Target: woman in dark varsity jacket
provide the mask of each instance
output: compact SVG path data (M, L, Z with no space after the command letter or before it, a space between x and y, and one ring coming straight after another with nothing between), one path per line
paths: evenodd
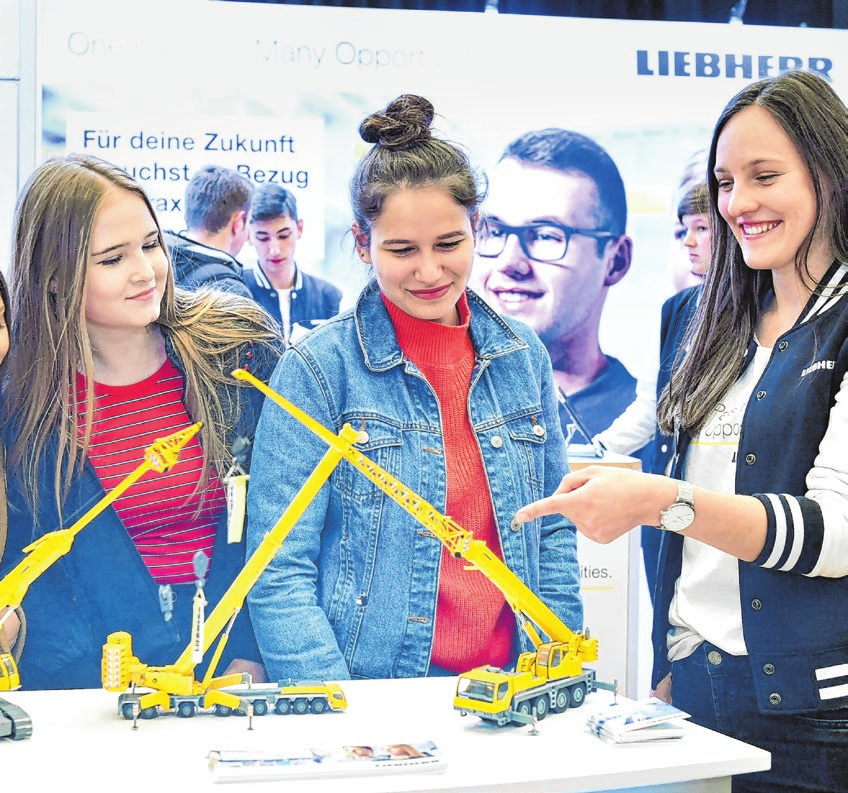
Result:
M29 628L20 666L23 685L28 688L99 687L101 647L110 631L127 630L133 637L133 653L150 665L172 664L191 641L191 600L200 582L211 609L244 564L244 541L228 542L226 499L222 480L233 463L235 448L246 469L245 440L252 439L261 404L258 394L229 375L241 365L267 381L284 345L271 318L248 299L212 291L187 292L175 287L166 249L152 206L140 186L119 169L92 157L71 156L49 160L33 173L17 201L10 282L16 318L4 400L9 491L9 534L4 567L18 562L22 549L41 535L72 523L142 463L144 450L156 440L199 421L204 426L181 453L179 463L166 473L149 472L79 533L70 552L33 583L23 603ZM247 613L239 616L220 668L263 674ZM198 551L208 557L208 571L193 562Z
M708 170L714 250L705 286L692 323L670 329L681 342L672 375L657 407L670 477L589 469L565 477L557 494L518 513L522 519L553 511L565 513L589 536L606 543L640 522L664 528L654 606L654 684L659 695L692 714L694 721L771 751L772 771L735 778L733 791L845 791L848 777L848 336L848 116L845 105L825 80L806 72L791 72L745 87L725 108L714 131Z

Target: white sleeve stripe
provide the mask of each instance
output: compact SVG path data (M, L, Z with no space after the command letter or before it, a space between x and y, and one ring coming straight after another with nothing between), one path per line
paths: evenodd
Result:
M774 544L770 556L761 566L770 568L775 566L782 555L786 544L787 536L787 527L785 513L779 497L774 494L764 494L769 503L774 516L775 528L775 537Z
M844 263L840 263L840 267L836 271L830 281L825 287L810 310L804 318L802 322L806 322L816 315L822 313L830 308L843 296L843 292L839 289L840 283L848 271L848 266Z
M819 693L820 699L824 701L840 698L848 696L848 684L841 684L841 685L825 687L820 688Z
M780 569L785 571L793 569L797 563L803 549L804 533L804 523L802 510L796 498L784 495L782 498L788 507L790 513L793 529L792 545L791 550L786 562Z
M848 676L848 664L843 663L827 667L817 668L815 671L816 680L827 680L839 677Z

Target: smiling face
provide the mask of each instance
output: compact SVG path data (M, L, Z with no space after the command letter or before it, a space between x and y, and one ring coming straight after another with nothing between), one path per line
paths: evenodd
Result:
M569 240L566 255L557 262L543 263L531 260L524 252L515 235L510 236L501 255L493 258L478 257L475 266L475 277L486 300L498 311L524 321L533 328L548 347L585 332L596 337L598 321L608 287L623 275L629 265L629 247L626 263L613 264L622 238L599 243L593 238L575 234ZM484 210L487 217L511 226L551 222L582 229L602 229L602 225L597 186L591 178L579 172L565 172L524 163L507 157L493 171Z
M92 228L86 280L85 313L89 335L93 338L100 334L144 329L159 317L161 303L167 281L168 261L160 240L158 228L145 203L138 195L112 185L105 193L96 214Z
M354 223L353 234L362 244L357 243L357 252L364 262L371 264L381 291L395 305L413 317L449 325L458 325L456 304L467 284L474 260L473 249L474 243L472 222L466 210L444 188L401 188L384 202L382 212L372 224L370 240L364 240L359 228Z
M720 134L716 148L715 174L718 182L718 209L739 243L745 263L752 269L794 273L797 252L810 233L816 216L817 201L812 177L800 153L778 123L767 110L759 106L749 106L730 119ZM814 277L821 277L829 264L828 246L823 234L816 234L807 264Z

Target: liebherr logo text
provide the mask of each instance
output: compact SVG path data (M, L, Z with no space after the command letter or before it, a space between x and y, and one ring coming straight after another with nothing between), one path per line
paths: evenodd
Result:
M818 361L801 371L801 376L802 378L811 373L823 369L832 370L835 366L835 361L831 360L825 360L821 361Z
M833 66L832 59L824 57L803 57L791 55L756 55L750 54L676 51L660 50L656 51L638 50L636 54L637 74L641 76L663 76L684 77L760 79L771 77L790 69L807 69L830 81L830 72Z

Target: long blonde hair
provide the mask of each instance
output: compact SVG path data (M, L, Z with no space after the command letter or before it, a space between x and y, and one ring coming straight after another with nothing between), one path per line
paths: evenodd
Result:
M158 228L160 246L167 252L153 207L143 189L121 169L91 156L71 155L49 159L32 174L17 200L13 231L13 252L10 277L15 315L4 404L11 441L7 462L10 474L17 476L34 509L39 499L39 481L46 449L55 444L54 496L59 510L73 480L84 463L91 432L94 381L92 352L85 317L86 280L92 226L105 192L116 186L142 198ZM238 349L248 341L278 348L281 342L273 322L261 308L247 298L206 290L193 293L175 287L170 266L157 324L175 349L185 372L185 404L193 420L204 422L200 437L203 450L204 473L201 488L213 466L222 468L231 458L225 439L238 420L240 406L239 385L228 374L239 365ZM85 418L81 426L75 385L77 372L84 374L87 384ZM222 385L234 386L223 392Z

